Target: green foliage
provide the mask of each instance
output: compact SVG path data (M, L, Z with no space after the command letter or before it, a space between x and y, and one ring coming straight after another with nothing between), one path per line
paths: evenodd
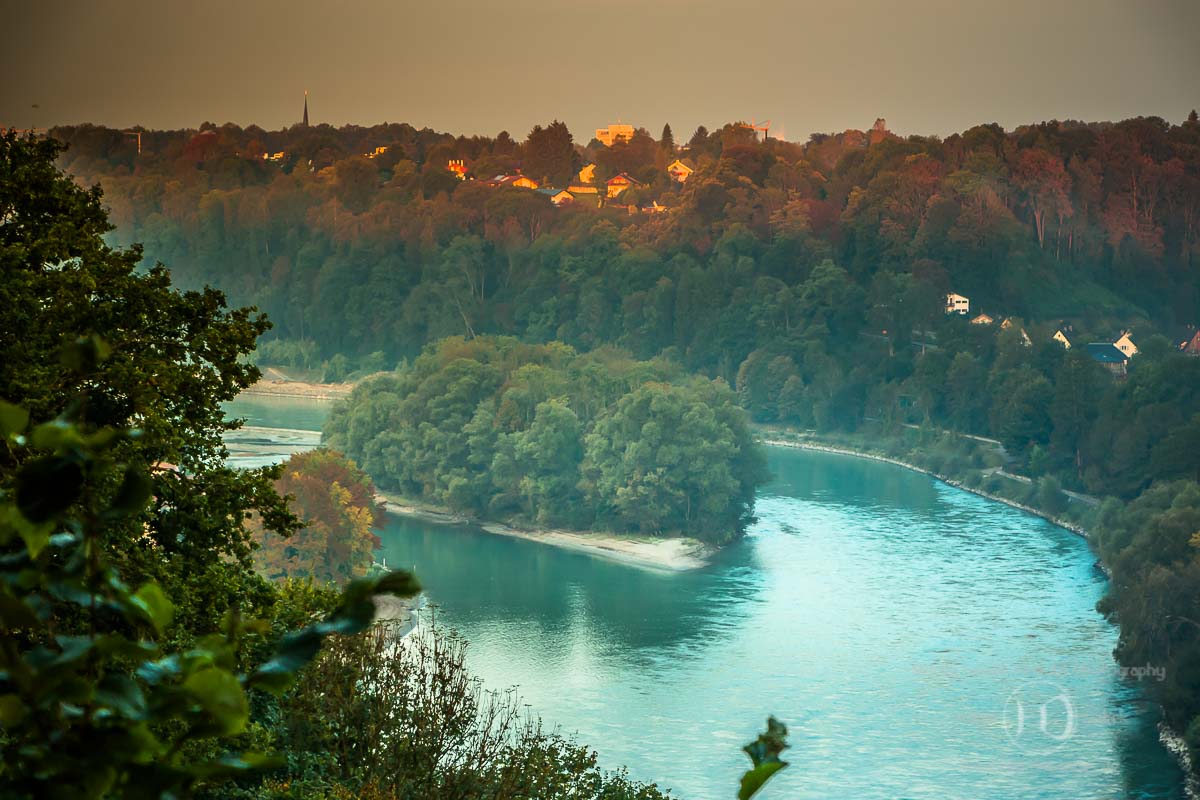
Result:
M766 731L758 736L756 740L750 743L743 748L753 763L753 768L743 775L738 794L738 800L748 800L760 790L771 777L788 766L788 762L781 760L779 755L790 746L786 743L787 727L772 716L768 718Z
M315 341L309 339L303 340L283 339L277 338L260 342L255 352L255 361L260 364L307 369L317 366L319 349Z
M611 350L580 356L562 344L524 345L507 338L448 339L435 345L404 370L360 385L332 414L326 430L329 443L356 459L382 486L474 514L521 518L534 522L667 535L680 533L722 543L740 534L751 519L755 487L765 478L764 462L732 393L720 382L683 378L667 363L639 362Z
M665 796L654 787L631 782L623 773L604 773L597 767L595 753L555 733L545 731L514 692L486 692L465 668L466 643L456 635L429 625L398 641L396 628L384 625L354 637L338 637L330 643L283 702L284 737L290 757L287 769L266 784L267 796L313 796L321 786L336 785L353 797L454 797L466 800L504 800L529 797L572 797L602 800L652 800ZM270 792L288 786L288 794Z
M113 457L145 468L125 480L125 502L150 497L149 507L117 522L107 541L113 563L132 586L154 580L175 605L177 634L182 640L215 632L232 605L269 607L271 595L249 571L250 544L242 520L255 513L267 528L285 534L297 524L272 487L273 469L236 471L225 467L222 435L230 428L221 405L260 376L244 359L269 324L251 308L227 310L224 296L216 290L176 291L164 266L140 269L141 248L116 249L105 240L111 230L98 189L83 190L54 166L62 146L52 140L21 139L9 132L0 140L0 269L4 276L0 290L0 398L17 402L39 423L67 414L97 429L137 429L140 435L119 440ZM70 462L44 460L37 448L58 444L49 440L22 451L0 452L0 487L11 488L18 468L32 462L22 473L38 503L73 502L82 483L78 468ZM24 504L21 510L37 518L62 509ZM37 491L50 483L60 488L56 497ZM17 419L11 409L4 413L10 427Z
M1062 492L1061 485L1057 479L1052 476L1047 476L1036 481L1036 507L1055 515L1061 514L1067 508L1067 498Z
M287 688L329 635L362 632L374 619L373 595L386 592L411 597L420 587L402 572L351 584L333 614L322 621L284 636L273 656L255 669L239 669L243 639L263 634L265 621L244 621L236 610L226 615L221 632L202 637L184 649L169 645L175 606L157 583L149 580L133 590L112 564L108 542L126 521L139 518L149 503L151 486L142 463L120 461L124 443L139 437L141 432L81 425L76 419L61 418L27 429L28 415L6 405L1 432L6 453L20 462L0 500L0 620L7 635L0 650L0 785L5 797L183 797L204 785L283 763L277 756L219 748L211 757L194 758L209 743L222 744L246 730L250 718L248 692L258 689L279 693Z
M1112 501L1104 506L1096 530L1100 551L1112 574L1110 590L1100 607L1121 623L1121 636L1116 654L1121 663L1132 666L1149 664L1164 670L1165 679L1149 687L1164 706L1167 720L1176 730L1194 732L1200 718L1200 670L1200 516L1200 485L1193 481L1159 482L1126 506Z

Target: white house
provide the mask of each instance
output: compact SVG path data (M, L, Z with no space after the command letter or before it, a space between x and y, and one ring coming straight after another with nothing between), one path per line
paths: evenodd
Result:
M969 313L970 307L970 302L968 297L954 293L950 293L946 295L945 314L956 314L965 315Z

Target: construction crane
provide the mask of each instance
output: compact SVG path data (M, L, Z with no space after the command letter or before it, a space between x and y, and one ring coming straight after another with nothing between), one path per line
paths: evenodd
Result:
M763 141L766 142L769 137L769 133L771 121L769 120L760 125L751 119L750 123L740 122L737 125L738 127L755 131L755 136L757 140L757 132L762 130L763 136Z

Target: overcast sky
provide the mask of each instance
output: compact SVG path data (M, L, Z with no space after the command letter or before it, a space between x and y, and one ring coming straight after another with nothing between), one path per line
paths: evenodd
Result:
M583 143L596 127L619 119L659 133L665 121L684 139L701 123L713 127L734 119L772 120L772 133L803 141L810 132L865 128L881 115L897 133L946 134L992 120L1007 127L1048 119L1110 120L1153 114L1178 122L1200 103L1200 0L512 0L343 1L277 0L0 0L0 125L38 126L83 122L161 128L196 127L204 121L279 128L300 120L304 89L309 89L312 122L369 124L402 121L457 133L496 133L503 129L521 139L534 124L562 118Z

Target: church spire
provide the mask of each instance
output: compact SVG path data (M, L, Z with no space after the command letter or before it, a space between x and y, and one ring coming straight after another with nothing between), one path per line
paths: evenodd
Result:
M304 128L309 126L309 118L307 98L308 98L308 93L306 89L304 93L304 100L303 123Z

